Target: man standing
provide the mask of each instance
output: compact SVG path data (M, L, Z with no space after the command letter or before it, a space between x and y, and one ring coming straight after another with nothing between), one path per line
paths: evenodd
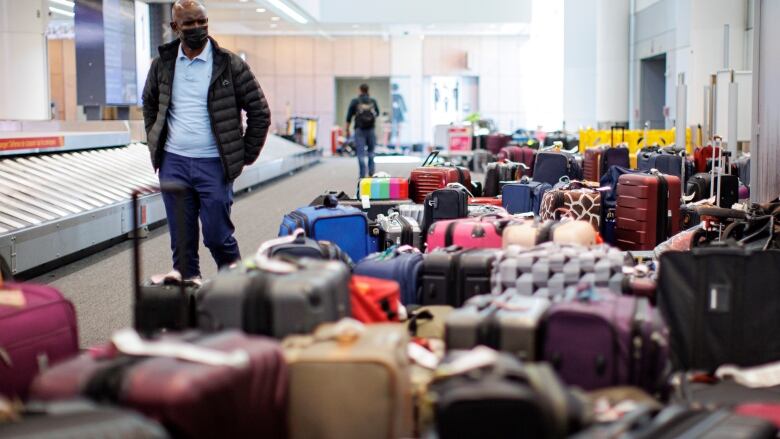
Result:
M355 120L355 145L359 166L360 178L371 176L375 173L374 152L376 143L375 126L376 119L379 114L379 109L376 100L369 96L369 87L366 83L359 86L359 96L353 99L349 106L346 119L346 136L350 137L350 125L354 116ZM368 171L364 162L367 154L368 160Z
M220 47L208 34L208 20L206 8L198 0L177 0L173 5L171 27L179 39L159 47L159 56L152 61L143 94L143 114L152 163L162 182L175 183L187 189L186 196L162 193L168 219L174 270L166 276L166 280L183 281L199 285L201 280L198 253L199 235L198 218L202 226L204 242L218 266L223 267L241 258L230 215L233 200L232 183L241 173L244 167L257 159L265 142L270 124L270 111L264 95L249 67L240 57ZM177 208L183 204L185 225L181 228L177 223ZM187 244L187 255L178 254L177 239L184 239ZM242 126L241 109L247 114L246 130ZM180 228L184 232L186 236L178 236Z

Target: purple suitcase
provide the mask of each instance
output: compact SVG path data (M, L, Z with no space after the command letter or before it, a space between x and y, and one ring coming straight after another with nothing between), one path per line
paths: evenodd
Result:
M663 375L668 359L668 331L659 314L645 298L615 295L607 290L600 289L588 291L575 300L557 303L552 306L547 315L543 357L553 365L563 380L570 385L574 385L590 390L613 386L630 385L641 387L651 392L658 390L663 380Z
M74 306L55 289L44 285L13 283L3 284L0 279L0 306L0 396L25 399L31 382L40 369L76 355L79 348L77 324ZM9 303L22 298L21 302L15 305Z

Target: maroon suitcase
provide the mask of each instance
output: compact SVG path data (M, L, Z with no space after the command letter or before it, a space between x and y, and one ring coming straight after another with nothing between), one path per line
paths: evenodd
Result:
M599 182L601 174L601 157L603 150L601 147L587 148L584 154L583 175L584 180Z
M679 177L660 174L624 174L619 177L617 191L616 225L615 234L617 241L617 246L623 250L652 250L658 244L679 232L681 187Z
M506 147L510 140L511 140L511 136L499 133L494 133L488 135L486 139L486 149L491 153L496 155L500 152L502 148Z
M196 332L177 335L164 335L161 340L190 341L198 346L222 352L243 351L248 355L249 363L242 367L223 365L216 366L164 357L136 357L106 354L112 349L102 349L103 355L96 354L97 350L85 353L50 369L37 377L31 388L30 396L38 400L48 401L71 398L83 395L101 402L107 402L138 411L164 425L173 436L190 438L249 437L277 438L286 436L286 416L288 371L279 343L269 338L244 335L236 330L207 336Z
M76 355L79 348L77 324L74 306L55 289L44 285L9 283L4 284L0 276L0 396L25 399L31 382L40 369Z
M412 170L409 181L409 197L417 204L422 204L428 194L436 190L445 188L449 183L459 183L469 189L472 188L470 172L464 168L452 166L432 166L428 164L439 154L435 150L425 161L422 166Z
M519 179L525 176L533 177L533 168L535 163L536 151L528 147L512 146L507 146L502 148L498 155L498 161L504 161L508 160L510 161L524 164L527 168L520 167L517 172L515 178Z

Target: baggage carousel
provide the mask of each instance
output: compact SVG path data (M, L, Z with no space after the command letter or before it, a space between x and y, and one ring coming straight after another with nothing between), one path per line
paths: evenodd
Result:
M130 195L134 189L142 191L140 219L143 225L159 223L165 219L163 203L157 188L159 182L151 166L147 146L140 143L133 143L126 146L83 150L40 155L23 155L0 157L0 254L8 263L14 273L20 273L50 265L56 265L85 251L127 236L132 224ZM322 150L306 148L276 136L270 136L257 162L247 168L234 183L234 191L239 192L319 162Z

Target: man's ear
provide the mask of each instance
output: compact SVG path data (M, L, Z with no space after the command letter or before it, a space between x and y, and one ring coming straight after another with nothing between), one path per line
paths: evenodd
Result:
M178 31L177 26L175 22L173 20L171 23L170 21L170 26L175 35L176 33L177 35Z

